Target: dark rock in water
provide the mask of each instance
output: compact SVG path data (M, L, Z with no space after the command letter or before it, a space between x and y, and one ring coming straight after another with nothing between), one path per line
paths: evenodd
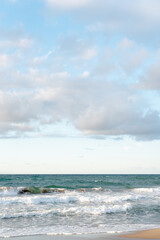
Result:
M42 188L31 187L27 188L24 188L19 190L18 193L19 194L44 194L56 192L63 193L66 191L63 189L56 189L52 188L48 189L49 188Z
M20 190L19 189L18 194L31 193L31 192L28 188L24 188Z

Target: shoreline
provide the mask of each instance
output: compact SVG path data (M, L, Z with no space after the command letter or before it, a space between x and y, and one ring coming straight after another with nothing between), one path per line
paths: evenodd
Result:
M3 240L7 238L11 240L54 240L123 240L136 239L134 240L141 239L158 239L160 240L160 228L154 228L156 229L152 229L137 231L124 233L120 234L116 233L112 234L106 233L97 234L99 233L93 234L77 234L59 235L54 235L50 234L44 235L37 235L19 236L8 237L10 236L3 237L0 237L0 240Z
M3 240L7 238L7 239L12 240L118 240L117 236L119 235L117 234L110 234L104 233L98 234L100 233L96 233L94 234L75 234L69 235L71 234L65 235L54 235L50 234L44 235L34 235L22 236L4 237L0 237L0 240Z

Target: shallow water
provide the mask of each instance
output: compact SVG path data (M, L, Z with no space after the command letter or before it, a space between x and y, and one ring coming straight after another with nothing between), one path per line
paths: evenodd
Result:
M131 231L159 227L160 217L160 175L0 175L0 237L11 236L17 236L43 234L61 234L65 235L70 234L109 233L118 233L126 231Z

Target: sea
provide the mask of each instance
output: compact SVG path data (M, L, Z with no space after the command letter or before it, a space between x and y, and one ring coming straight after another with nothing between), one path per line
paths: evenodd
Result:
M160 175L0 175L0 237L3 238L17 236L40 235L62 235L106 233L111 234L159 227L160 221Z

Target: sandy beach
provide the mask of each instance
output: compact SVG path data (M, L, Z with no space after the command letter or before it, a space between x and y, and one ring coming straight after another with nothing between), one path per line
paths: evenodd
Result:
M146 230L133 233L124 235L119 236L122 238L126 238L139 239L160 239L160 229L149 229L151 230Z
M149 230L145 230L137 232L129 233L124 235L110 234L93 234L75 235L36 235L30 236L12 237L8 239L13 240L116 240L137 239L160 239L160 229L151 229ZM0 238L0 240L4 239L5 238Z

